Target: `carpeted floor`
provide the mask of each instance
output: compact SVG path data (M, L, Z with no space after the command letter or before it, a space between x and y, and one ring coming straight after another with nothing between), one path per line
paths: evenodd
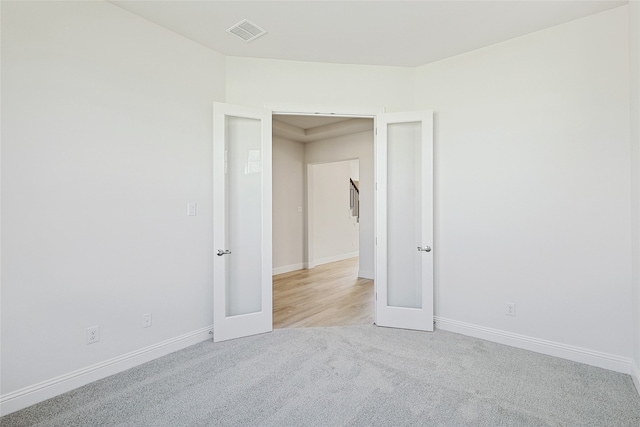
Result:
M640 426L640 400L630 376L443 331L430 333L362 326L323 328L283 329L267 334L221 343L204 342L1 418L1 426L305 426L583 426Z

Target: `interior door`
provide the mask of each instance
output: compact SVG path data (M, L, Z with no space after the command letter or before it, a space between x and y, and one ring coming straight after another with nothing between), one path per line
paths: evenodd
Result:
M213 149L213 240L214 247L213 284L214 337L215 342L272 331L272 237L271 233L272 207L271 179L272 175L271 111L214 102L213 125L214 136Z
M433 331L433 136L433 112L418 112L378 114L377 120L376 163L376 301L376 325L382 326L429 331Z

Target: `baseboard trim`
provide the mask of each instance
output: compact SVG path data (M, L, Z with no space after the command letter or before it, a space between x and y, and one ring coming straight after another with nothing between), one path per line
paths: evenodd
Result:
M208 326L150 346L131 352L85 368L0 396L0 417L67 392L82 386L128 369L211 338L210 332L214 326Z
M640 367L634 362L632 362L631 367L632 371L631 376L633 380L634 384L639 395L640 395Z
M358 277L368 279L373 279L375 278L374 271L360 270L358 272Z
M309 263L315 266L316 266L333 262L335 262L355 257L359 256L359 251L354 251L356 252L347 253L339 255L323 258L314 260L313 263Z
M632 375L632 359L597 351L513 333L463 322L438 316L434 316L436 328L515 347L598 367L614 371Z
M303 269L306 267L306 263L296 263L298 264L294 264L275 268L272 269L272 275L275 275L282 274Z

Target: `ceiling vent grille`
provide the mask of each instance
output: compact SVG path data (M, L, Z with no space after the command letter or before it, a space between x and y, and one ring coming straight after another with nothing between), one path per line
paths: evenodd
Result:
M250 21L246 19L234 25L226 30L231 34L239 38L248 43L265 34L266 31Z

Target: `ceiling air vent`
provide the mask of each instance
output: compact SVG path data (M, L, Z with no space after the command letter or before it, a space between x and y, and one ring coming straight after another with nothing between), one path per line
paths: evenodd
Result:
M237 37L248 43L265 34L266 31L250 21L245 19L226 30L228 32Z

